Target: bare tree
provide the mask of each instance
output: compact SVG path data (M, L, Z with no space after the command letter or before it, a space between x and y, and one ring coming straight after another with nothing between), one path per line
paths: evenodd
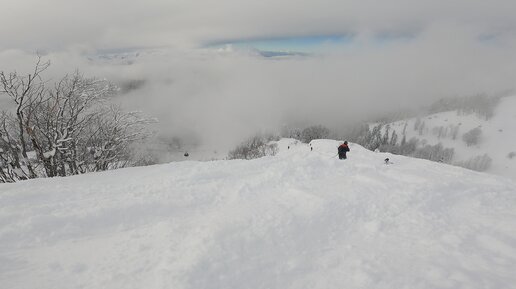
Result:
M33 73L26 76L20 76L14 72L9 74L0 71L0 80L2 87L2 92L8 95L15 105L15 114L4 111L0 115L0 181L5 182L44 176L50 177L71 175L93 171L105 170L134 164L131 145L147 136L146 125L153 121L136 112L125 113L120 108L110 104L109 98L117 92L117 87L107 81L84 77L78 73L64 77L52 86L47 87L39 75L49 66L48 62L42 63L39 57Z
M321 125L314 125L316 126L311 126L304 129L301 133L301 140L306 143L308 143L313 140L316 139L321 139L329 137L330 133L329 129Z
M492 160L487 153L483 155L479 155L471 158L465 161L459 162L455 164L455 165L463 167L469 169L482 172L483 171L485 171L489 169L492 163Z
M228 153L228 159L253 159L262 157L267 156L272 156L277 153L278 149L276 144L269 144L267 138L262 135L258 134L250 138L239 145L233 150Z
M78 166L78 148L84 141L86 130L99 114L99 110L115 92L117 88L107 81L83 78L78 72L71 76L66 76L57 83L53 88L48 90L45 101L38 104L35 115L34 125L30 132L35 140L34 146L39 158L43 162L47 177L62 176L80 173Z
M83 155L89 154L89 162L86 158L80 162L89 164L88 171L99 171L116 168L123 167L130 165L132 161L136 161L131 158L131 145L135 142L145 139L149 134L145 127L149 124L155 121L151 119L145 118L138 112L123 112L119 106L112 105L100 111L93 120L92 124L88 129L85 151Z
M34 104L42 101L43 96L45 89L43 80L40 76L43 71L47 69L50 64L49 62L43 62L40 55L31 74L25 75L20 75L16 72L12 72L7 74L0 70L0 93L6 94L15 104L15 108L17 124L17 131L19 144L19 152L21 155L22 159L14 158L12 165L21 171L23 175L29 178L33 178L37 177L36 173L27 155L28 150L27 137L30 131L30 124L32 117Z
M18 163L19 165L19 161L16 157L19 156L18 147L14 141L11 135L12 131L12 125L8 123L11 118L6 112L1 112L0 115L0 182L13 182L24 177L20 176L16 176L14 169L13 164Z
M482 131L479 127L477 127L469 131L463 135L463 139L467 146L475 145L478 144Z

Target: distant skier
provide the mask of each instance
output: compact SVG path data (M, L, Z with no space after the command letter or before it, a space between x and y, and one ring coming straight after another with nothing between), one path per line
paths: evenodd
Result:
M350 151L349 147L348 146L348 142L346 141L338 147L338 151L339 159L345 159L347 158L346 153Z

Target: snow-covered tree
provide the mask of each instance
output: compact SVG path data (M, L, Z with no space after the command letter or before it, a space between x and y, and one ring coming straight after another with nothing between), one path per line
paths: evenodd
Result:
M425 121L424 121L419 125L418 130L418 132L420 136L424 134L423 133L425 128Z
M276 144L270 144L266 137L260 134L250 137L250 138L238 145L235 149L231 150L228 154L228 159L253 159L262 157L275 155L277 153L278 149Z
M301 138L301 134L302 130L301 129L297 127L293 127L285 125L281 129L281 137L288 138L292 138L300 140Z
M398 137L396 132L397 131L393 130L391 136L389 144L393 146L397 145L397 141Z
M78 160L78 167L81 172L88 171L99 171L122 167L131 166L138 161L133 158L132 151L132 146L134 143L144 139L148 136L147 125L154 121L144 117L138 112L125 112L118 106L112 105L101 109L98 114L92 119L91 124L86 130L87 139L84 139L85 145L81 147L81 156Z
M424 145L423 147L417 148L409 155L418 158L427 159L433 161L449 163L452 161L454 153L454 148L444 148L442 144L440 143L434 145Z
M382 145L386 145L389 144L390 125L386 125L385 127L385 131L383 136L382 139L381 143Z
M15 125L10 128L12 137L11 144L15 146L13 151L17 156L12 156L11 165L16 173L17 177L21 179L30 178L36 178L37 176L34 166L29 159L28 154L30 147L28 132L31 127L31 121L33 117L35 105L42 103L45 93L44 82L41 77L41 73L47 69L50 64L49 62L43 62L39 56L34 69L28 75L21 75L16 72L7 73L0 70L0 93L8 96L8 97L14 105L14 114L10 116ZM5 130L2 134L9 134Z
M404 134L401 141L400 146L403 147L406 143L406 135Z
M126 113L110 104L109 98L117 92L117 87L107 81L84 77L78 73L64 77L53 85L48 81L42 80L41 73L50 65L38 58L34 71L27 75L0 72L1 92L9 96L15 107L13 112L3 111L0 118L0 148L2 152L0 156L0 181L14 181L27 178L63 176L130 165L131 145L137 141L147 136L145 128L151 120L143 117L138 113Z
M372 150L379 148L382 143L382 137L381 133L383 125L381 124L377 124L379 125L374 126L370 132L368 131L367 135L364 139L364 143L363 144L367 149Z
M301 141L308 143L313 140L316 139L321 139L328 138L330 134L330 130L327 128L321 125L314 125L316 126L311 126L304 129L301 133Z

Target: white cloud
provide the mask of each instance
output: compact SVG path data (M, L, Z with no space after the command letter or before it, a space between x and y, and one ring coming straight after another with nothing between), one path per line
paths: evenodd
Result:
M395 32L400 31L418 32L436 23L449 23L454 22L470 26L482 33L513 31L516 26L516 2L509 0L484 1L480 0L464 0L444 1L424 0L420 1L404 0L379 1L367 0L315 0L311 1L281 0L244 1L240 0L172 0L127 1L119 0L102 1L38 0L3 0L0 22L1 48L46 49L61 49L78 46L105 48L136 46L155 46L194 47L208 42L226 39L256 38L330 34Z
M507 0L485 1L476 0L430 1L395 0L391 1L337 0L302 1L287 0L239 1L235 0L199 1L175 0L131 1L3 0L0 22L0 70L27 69L34 60L33 52L38 49L45 49L53 63L48 73L49 77L56 78L77 68L87 74L121 81L129 79L146 79L145 87L124 96L123 101L128 107L141 109L161 119L163 132L172 134L184 131L195 131L209 142L229 136L239 138L250 130L274 127L285 121L300 120L337 126L351 118L447 96L497 92L514 88L516 81L516 21L516 2ZM351 33L356 35L352 44L325 47L323 56L275 61L233 51L220 52L198 49L208 43L230 39L246 39L314 35L337 35ZM165 51L140 57L133 65L106 65L88 61L84 55L98 50L125 47L167 47ZM410 38L380 43L374 41L374 36L378 34L410 36Z

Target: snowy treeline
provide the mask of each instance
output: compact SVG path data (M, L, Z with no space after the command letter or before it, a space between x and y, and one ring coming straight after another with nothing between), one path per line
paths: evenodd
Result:
M315 139L323 139L328 138L330 134L330 130L327 128L321 125L314 125L316 126L311 126L306 128L301 131L301 141L308 143Z
M491 96L483 95L479 94L479 95L468 96L464 97L454 97L442 99L434 103L430 106L428 110L428 114L436 113L454 110L457 110L458 114L470 114L474 113L481 117L485 118L487 120L493 117L495 108L499 102L501 98L500 96Z
M284 126L281 130L281 134L280 132L281 137L288 138L292 138L297 139L303 142L308 143L315 139L324 139L330 137L331 133L330 129L322 125L312 125L302 129L298 127L294 127Z
M42 74L49 66L49 62L43 62L40 57L32 72L27 75L21 75L16 72L0 72L0 92L11 101L13 109L0 112L0 182L13 182L18 180L41 177L65 176L129 166L136 161L132 152L132 144L147 137L146 126L151 120L145 118L136 112L125 112L109 102L108 98L116 93L117 87L104 80L84 77L78 73L66 76L53 84L43 80Z
M314 139L332 137L357 143L372 151L376 150L423 159L451 164L478 171L485 171L491 166L492 160L487 154L459 162L454 161L455 148L444 147L442 143L431 145L424 140L414 137L407 139L407 130L412 129L423 134L432 133L439 139L443 138L458 139L460 124L454 124L428 128L424 121L418 118L413 125L409 126L407 122L401 124L401 129L392 129L391 125L380 123L373 126L364 123L348 127L338 135L326 127L319 125L310 126L303 128L286 126L282 128L281 137L292 138L307 143ZM277 150L269 145L269 141L273 139L272 135L257 135L245 141L229 153L229 159L249 159L262 157L268 155L274 155ZM481 129L477 127L464 134L463 139L469 146L478 143L481 133ZM512 153L506 157L513 158L516 153Z
M266 156L271 156L275 155L278 151L278 146L274 143L269 143L273 140L279 140L276 136L269 134L258 134L251 137L240 144L236 148L232 150L228 153L228 159L254 159Z
M406 140L405 132L407 128L407 123L405 123L400 141L395 129L390 133L390 125L377 124L370 131L368 126L358 126L360 133L354 131L349 135L354 135L353 141L357 142L368 149L373 150L377 149L383 152L387 152L451 164L478 171L485 171L491 166L492 160L487 154L477 156L461 162L452 162L455 152L454 148L446 148L440 143L433 145L426 144L425 142L413 137L409 140ZM431 130L440 138L449 137L456 139L459 129L459 125L451 125L447 127L440 126ZM481 129L478 127L469 131L463 135L463 139L468 146L478 144L481 133ZM421 131L424 126L424 122L417 119L414 126L414 130Z
M481 155L473 157L465 161L455 163L455 165L463 167L469 169L479 171L485 171L491 166L492 160L487 154L483 154L485 155Z
M444 148L442 144L430 145L422 143L416 138L406 139L406 135L404 133L407 127L406 123L400 139L395 129L391 131L389 125L378 124L371 129L370 131L368 126L361 126L362 132L356 137L357 132L354 132L355 138L353 141L358 143L370 150L375 150L377 149L383 152L387 152L419 158L448 163L452 161L454 153L454 148Z
M422 115L428 115L450 111L457 111L457 115L464 115L475 114L482 118L488 120L494 116L494 110L504 96L497 95L497 96L478 94L478 95L455 97L449 97L440 99L425 107L421 107L420 109L402 109L392 112L388 112L381 116L370 120L370 122L383 123L390 123L410 118L415 118Z
M445 148L441 143L434 145L428 145L416 138L406 139L406 131L408 128L408 123L404 126L400 136L397 131L391 129L389 125L377 124L370 129L368 124L363 123L358 125L347 128L340 136L335 136L337 138L354 142L359 144L372 151L376 150L425 159L441 162L451 163L455 152L453 148ZM282 137L288 137L297 139L304 142L308 142L314 139L328 137L334 134L328 128L319 125L317 126L310 126L304 129L283 127ZM457 130L453 129L449 129L449 134L458 134L458 127ZM421 129L422 125L418 124L417 129ZM310 138L306 135L314 137Z
M446 126L435 126L430 129L426 124L425 121L418 117L414 123L414 130L421 136L430 132L434 135L439 139L445 138L449 138L453 140L456 140L460 130L460 124L450 124ZM405 131L407 129L404 129L404 133ZM404 124L407 126L407 123Z

